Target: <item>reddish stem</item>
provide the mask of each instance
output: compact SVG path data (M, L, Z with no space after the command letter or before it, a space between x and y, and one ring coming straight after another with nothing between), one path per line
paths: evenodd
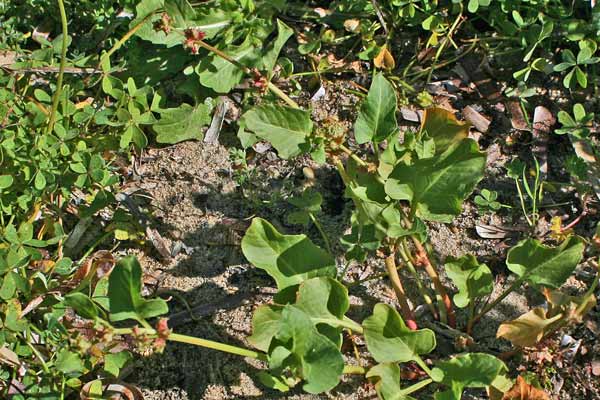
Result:
M410 307L397 270L395 259L395 254L393 251L385 260L385 265L395 293L400 306L400 312L408 328L412 330L416 330L418 329L413 311Z
M426 272L432 280L432 281L437 292L441 298L446 310L448 325L454 328L456 325L456 321L451 299L450 299L444 286L440 279L436 270L429 258L426 251L421 243L417 238L413 237L413 241L416 248L416 261L418 264L423 266Z

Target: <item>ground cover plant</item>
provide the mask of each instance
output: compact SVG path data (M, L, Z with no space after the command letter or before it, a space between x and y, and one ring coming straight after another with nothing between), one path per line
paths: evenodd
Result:
M597 395L600 361L595 357L597 328L598 254L600 247L597 115L600 7L589 1L528 0L510 1L365 1L298 2L242 0L42 1L0 1L0 389L3 398L143 398L143 382L128 383L128 367L149 356L160 365L160 354L175 343L227 353L253 361L252 379L262 388L259 398L285 398L306 393L324 398L437 399L582 399ZM159 196L140 186L150 179L144 167L156 152L166 152L189 143L227 147L231 171L225 171L243 205L243 218L229 225L226 243L209 244L240 255L271 291L244 314L249 325L242 343L188 334L178 321L202 324L185 294L152 283L140 249L168 265L195 251L154 222L162 211L144 202ZM476 249L443 254L436 237L450 225L464 239L457 226L493 243L491 252L483 255ZM269 183L262 166L301 170L302 181L285 176L280 185L258 190ZM200 172L182 165L189 186L220 165L205 165ZM529 296L515 313L501 312L509 299L523 292ZM341 209L335 229L326 223L334 207ZM332 190L319 183L316 171L334 182ZM347 102L326 102L336 93ZM247 398L230 393L212 398ZM479 333L492 327L493 339Z

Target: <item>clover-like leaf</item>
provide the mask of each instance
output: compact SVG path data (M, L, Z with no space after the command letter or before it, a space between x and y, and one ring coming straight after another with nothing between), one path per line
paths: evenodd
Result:
M467 353L439 363L434 370L434 374L438 376L443 377L440 382L448 386L448 390L434 394L436 400L461 400L464 388L484 388L490 386L499 375L505 373L507 369L506 365L499 359L489 354L481 353Z
M281 235L269 222L256 217L242 240L242 251L245 256L253 265L266 271L275 281L279 290L298 284L308 279L319 276L335 276L336 271L334 258L328 253L317 246L305 235Z
M406 362L414 360L420 355L429 353L435 348L436 344L435 334L430 329L410 330L405 324L398 312L388 305L381 303L375 305L372 315L363 321L364 333L368 348L375 360L381 363L392 362Z
M310 112L285 106L267 104L254 107L245 113L242 117L242 122L246 130L254 132L258 137L271 143L278 152L281 157L286 159L298 155L304 150L303 148L307 141L307 136L312 132L313 124L310 118Z
M544 245L539 241L534 239L527 239L520 242L509 251L506 262L508 268L522 280L538 287L540 286L553 288L557 288L562 285L574 270L583 257L584 243L582 239L576 236L572 236L557 247L551 247Z
M395 363L381 363L383 364L378 364L369 369L369 370L365 376L375 381L375 386L379 399L384 400L414 400L414 398L407 395L403 394L400 384L401 375L399 366Z
M396 165L385 184L385 192L393 199L410 201L411 206L418 217L429 221L450 222L454 216L460 214L463 200L472 192L476 185L483 177L486 158L485 154L479 151L477 143L470 139L465 139L456 145L452 146L444 153L434 158L416 160L412 165L401 162Z
M362 105L356 122L354 128L356 141L360 144L371 141L380 142L384 140L394 132L398 127L396 118L397 102L396 94L392 85L381 73L377 73L374 77L366 99Z
M421 130L427 133L430 138L432 138L435 144L435 153L440 154L453 145L467 138L471 125L466 122L462 122L458 121L454 114L447 110L437 107L433 107L425 110L422 123Z
M161 119L151 127L157 134L156 141L159 143L173 144L192 139L198 140L202 140L204 136L202 128L208 125L211 121L210 113L212 109L212 102L205 102L196 106L192 106L187 104L183 104L176 108L170 108L161 110Z
M491 294L493 290L493 276L486 264L480 264L473 255L465 255L459 258L450 257L446 260L445 265L446 272L449 277L458 288L458 292L453 298L454 302L458 308L465 308L477 298Z
M132 319L140 322L145 319L155 317L167 313L168 309L167 303L161 299L144 299L141 294L142 278L142 270L140 264L135 256L127 256L119 261L112 271L109 277L108 294L110 309L110 319L113 321L119 321L128 319Z

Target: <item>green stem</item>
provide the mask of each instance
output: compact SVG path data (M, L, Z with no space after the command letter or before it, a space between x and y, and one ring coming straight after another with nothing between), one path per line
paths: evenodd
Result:
M432 383L433 381L430 377L429 379L423 380L400 391L400 397L405 396L407 396L417 391L422 389Z
M500 295L490 303L487 304L472 320L472 325L473 325L486 314L490 311L512 292L522 284L523 280L522 278L518 278Z
M176 342L185 343L220 351L241 356L254 358L259 360L266 361L268 357L263 353L240 347L209 340L175 333L171 333L167 338L167 340ZM134 332L132 328L116 328L112 333L119 335L130 335ZM153 336L157 335L155 330L151 328L139 328L138 332Z
M259 360L266 361L267 359L266 354L243 348L205 339L172 333L168 336L168 340L178 342L185 343L221 351L224 352L241 356L254 358Z
M533 222L530 219L526 210L526 208L524 198L518 179L515 179L515 181L521 205L522 210L525 217L527 221L530 226L533 226Z
M368 164L357 156L354 152L352 152L349 148L342 144L339 144L338 146L340 150L341 150L349 156L359 165L364 167L368 166Z
M56 89L54 94L50 116L46 132L46 134L50 134L53 130L56 119L56 114L58 109L59 99L61 95L66 61L67 48L68 30L68 25L66 13L63 0L57 0L60 14L62 30L62 42L61 57L58 76L56 85Z
M431 370L420 356L416 355L416 357L414 360L420 368L430 376L432 375L432 371Z
M300 106L286 94L284 92L271 82L269 81L267 85L267 86L270 91L281 99L293 108L298 109L300 109Z
M326 247L327 251L331 254L332 254L332 250L329 239L328 238L320 222L317 220L312 212L308 212L309 216L315 226L321 235Z

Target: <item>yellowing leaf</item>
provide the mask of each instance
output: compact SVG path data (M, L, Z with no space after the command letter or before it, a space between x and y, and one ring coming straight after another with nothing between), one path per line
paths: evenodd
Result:
M562 317L562 314L548 318L544 309L540 307L537 307L514 320L502 323L498 329L496 337L500 338L504 338L512 342L516 346L527 347L535 345L543 336L548 326Z
M452 112L438 107L433 107L425 110L421 130L427 132L429 136L434 140L436 147L436 153L440 154L453 144L458 142L467 137L470 129L470 124L465 122L459 122Z
M550 305L548 315L555 315L562 314L564 318L568 318L569 322L580 323L584 315L592 309L596 304L596 299L594 295L577 297L567 295L556 290L544 289L543 293Z
M379 53L373 60L376 67L382 69L386 69L390 70L395 68L395 61L392 55L385 45Z
M502 400L550 400L550 398L546 392L533 386L528 383L520 376L518 376L515 385L507 392L506 392L502 398Z

